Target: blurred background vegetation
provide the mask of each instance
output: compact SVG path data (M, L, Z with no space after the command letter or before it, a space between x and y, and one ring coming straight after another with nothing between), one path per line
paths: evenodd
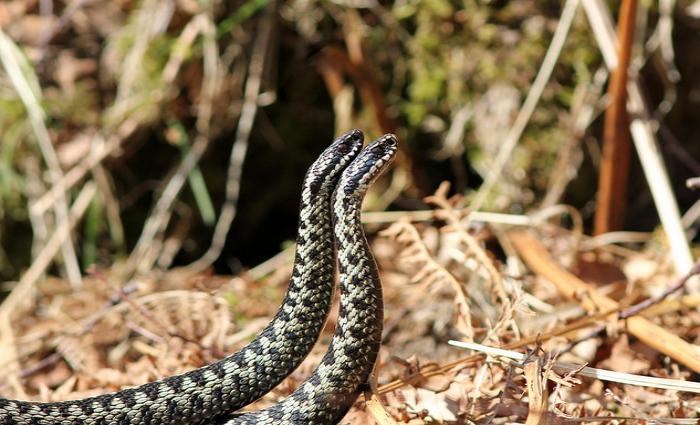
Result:
M352 127L362 128L370 139L394 131L405 148L391 175L378 184L366 206L371 209L425 209L422 199L446 180L452 183L452 192L472 196L483 182L534 80L562 13L563 2L542 0L485 1L409 0L386 2L373 0L293 1L249 0L4 0L0 8L0 280L16 280L49 243L55 229L68 224L68 209L84 191L87 201L52 273L64 275L96 265L123 264L126 274L184 264L227 274L255 265L279 252L295 236L301 180L307 167L334 136ZM519 213L555 203L573 204L589 223L594 210L607 73L586 16L580 6L555 69L514 153L483 209ZM661 147L682 211L686 211L698 197L683 185L686 178L700 175L700 3L691 1L663 2L667 10L649 1L640 3L632 67L639 75L656 122ZM653 230L659 221L636 156L632 158L626 229ZM670 61L663 48L669 40L675 54ZM664 18L673 25L670 33L658 28ZM607 5L615 15L619 3L608 0Z

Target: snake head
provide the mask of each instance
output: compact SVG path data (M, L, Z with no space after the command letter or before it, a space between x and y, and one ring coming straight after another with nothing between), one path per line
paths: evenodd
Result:
M332 191L345 168L358 156L364 141L364 135L362 131L353 129L336 138L331 144L319 157L308 170L306 180L307 184L311 191L315 193L323 190Z
M338 186L348 195L352 194L361 196L374 181L384 172L394 159L398 150L398 140L396 136L392 134L386 134L371 143L361 152L344 173Z

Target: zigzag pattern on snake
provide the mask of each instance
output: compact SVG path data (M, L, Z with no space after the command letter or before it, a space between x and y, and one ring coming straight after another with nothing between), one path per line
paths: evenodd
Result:
M241 414L228 421L215 423L229 425L265 425L270 424L293 425L324 425L335 424L342 419L354 402L372 370L380 347L383 315L382 290L376 264L367 242L360 219L361 203L368 188L392 161L397 151L397 138L389 133L367 146L343 173L334 195L333 211L335 236L337 245L341 294L339 320L329 349L310 378L306 381L288 398L266 409Z
M325 322L332 298L334 279L334 252L330 201L333 190L342 172L361 149L364 136L360 130L352 130L336 139L312 165L306 175L302 195L295 264L288 291L281 307L274 318L257 338L238 352L215 363L187 373L137 387L81 400L45 403L0 399L0 424L36 425L179 424L197 424L235 410L252 402L270 390L295 369L312 348Z

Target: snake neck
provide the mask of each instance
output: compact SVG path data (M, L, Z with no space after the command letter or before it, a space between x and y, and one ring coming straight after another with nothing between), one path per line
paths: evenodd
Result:
M337 189L333 209L334 232L338 251L340 290L340 312L336 330L329 348L311 377L306 381L287 399L269 408L239 415L228 421L216 422L231 425L291 424L295 425L324 424L334 424L344 416L353 404L374 367L381 340L383 313L382 291L376 264L372 255L361 224L360 209L364 192L348 194Z
M361 195L343 196L336 195L334 206L335 234L338 242L339 274L341 292L339 318L329 357L342 356L339 363L336 358L336 364L343 365L343 357L352 364L352 368L348 368L343 388L348 396L357 395L361 385L365 383L374 366L380 345L383 319L383 304L381 284L375 260L367 241L361 221L361 205L362 199ZM355 343L356 339L364 341L361 345Z
M379 340L375 335L381 332L383 313L382 290L376 262L367 241L361 219L361 198L354 196L345 200L337 199L334 210L335 236L338 241L338 264L341 293L339 323L336 335L346 337L350 334L355 335L362 334L371 338L367 340L378 346ZM351 315L358 315L366 319L361 321L348 321Z
M332 215L329 201L332 190L324 186L317 194L307 186L303 192L302 197L294 263L291 279L281 307L267 329L277 329L277 333L285 333L300 338L304 334L316 340L328 315L334 284L334 247L332 233ZM299 344L299 355L304 357L310 347ZM312 329L311 324L315 325Z
M302 194L298 232L296 240L295 259L286 301L290 296L294 296L297 290L304 288L309 288L309 280L317 279L320 272L333 275L334 259L334 249L332 236L332 216L329 203L332 190L325 188L316 194L306 187ZM333 283L331 278L328 282L316 282L323 291L328 291L328 286L332 290ZM308 267L315 263L317 267Z

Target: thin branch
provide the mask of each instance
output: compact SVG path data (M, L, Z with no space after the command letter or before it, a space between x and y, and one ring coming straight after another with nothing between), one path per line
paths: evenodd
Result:
M470 206L475 211L481 209L487 197L499 179L512 153L533 113L553 70L568 35L579 1L575 0L567 0L565 4L558 24L541 66L523 105L516 118L514 123L503 142L489 173Z
M274 1L268 5L265 15L260 18L258 33L254 42L248 72L248 77L245 87L244 101L238 126L235 141L232 149L229 163L226 192L226 198L217 222L209 249L197 260L186 267L191 271L201 271L210 266L219 256L222 250L232 222L237 212L237 207L240 191L240 182L243 166L248 148L248 144L258 107L258 98L260 94L265 63L265 59L270 45L270 41L274 28L275 16L274 12L276 5Z
M558 263L539 241L525 231L519 230L507 233L520 257L529 268L538 275L554 284L559 292L567 298L577 301L592 314L601 309L609 310L619 308L619 303L601 292L592 285L581 281L578 277L561 267ZM700 371L700 355L694 346L673 333L649 320L639 316L632 316L625 320L626 331L638 338L640 341L695 371Z
M630 127L634 143L663 226L672 255L672 260L678 273L683 274L692 268L694 263L681 221L680 215L667 172L661 158L654 132L656 125L649 116L648 109L645 104L640 86L636 78L631 78L628 84L628 108L631 120ZM584 0L583 4L595 37L608 69L614 69L617 65L617 55L616 51L617 41L610 12L603 0ZM689 291L698 292L700 288L696 279L688 284Z
M611 73L610 83L608 87L608 95L612 98L605 115L603 146L603 154L600 168L596 210L594 220L594 234L598 235L610 231L622 229L624 223L626 203L627 184L629 172L630 153L629 130L629 116L626 106L628 76L636 17L637 0L623 0L620 9L618 24L618 36L621 41L618 47L618 65Z
M662 301L669 296L683 288L690 278L700 273L700 261L699 259L687 274L682 277L673 285L669 287L661 293L656 296L647 299L641 302L622 310L619 316L620 320L637 314L641 311L646 309Z

